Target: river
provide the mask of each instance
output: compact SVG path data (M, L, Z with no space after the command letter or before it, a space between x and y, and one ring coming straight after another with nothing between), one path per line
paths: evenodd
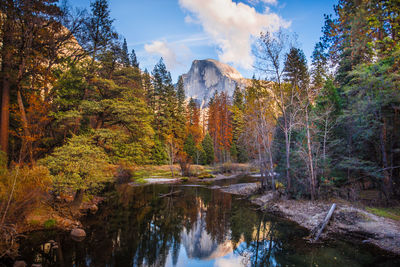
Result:
M187 266L191 267L204 266L234 267L241 266L400 266L399 259L389 257L382 252L371 247L336 240L317 244L309 244L304 238L309 232L291 222L259 211L247 201L233 195L205 186L160 185L154 184L142 186L120 185L107 194L105 200L96 215L90 215L82 221L87 234L86 239L80 243L71 239L68 232L53 230L34 232L20 243L21 258L30 264L39 262L43 266ZM58 249L51 249L50 239L58 243ZM218 184L227 184L226 180ZM176 194L163 196L171 192Z

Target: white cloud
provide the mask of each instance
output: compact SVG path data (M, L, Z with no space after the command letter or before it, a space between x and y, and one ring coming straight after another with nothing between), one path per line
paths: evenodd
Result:
M146 45L145 43L144 48L147 53L163 57L166 65L169 69L175 69L179 66L183 64L184 60L185 62L188 57L190 57L191 53L190 49L185 45L181 43L174 43L172 44L165 41L160 41L158 40Z
M251 2L255 3L262 2L266 4L271 4L275 5L277 4L277 0L249 0L249 2Z
M271 12L266 8L263 13L257 12L255 8L243 3L236 3L231 0L179 0L181 7L191 12L190 19L186 18L186 22L192 22L194 19L201 24L205 32L219 48L219 60L226 63L232 63L247 69L251 69L254 60L251 54L251 47L255 37L257 37L261 31L268 29L272 32L276 31L281 27L287 27L291 24L276 14ZM274 3L274 0L260 0L264 2Z

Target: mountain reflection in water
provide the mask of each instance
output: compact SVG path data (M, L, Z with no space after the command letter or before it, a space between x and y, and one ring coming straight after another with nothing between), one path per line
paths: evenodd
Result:
M45 266L218 266L311 266L338 266L362 266L369 264L389 263L386 257L379 256L370 250L340 242L335 242L325 246L307 244L302 238L308 233L294 224L256 211L247 201L238 199L229 194L207 188L165 185L150 185L141 187L121 186L109 193L106 201L96 215L89 216L84 222L88 237L81 243L71 240L68 233L50 231L33 233L21 243L21 257L29 263L41 263ZM45 249L47 240L56 240L60 248L54 251ZM163 197L159 196L178 190L182 193Z

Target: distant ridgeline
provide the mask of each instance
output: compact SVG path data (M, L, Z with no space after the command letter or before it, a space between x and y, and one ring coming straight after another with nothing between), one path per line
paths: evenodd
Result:
M182 75L184 84L185 92L187 98L193 98L200 106L202 108L206 107L209 101L213 96L215 92L226 92L230 97L232 96L236 86L237 86L244 90L250 81L242 77L242 75L234 68L228 65L212 59L207 59L205 60L194 60L188 73Z

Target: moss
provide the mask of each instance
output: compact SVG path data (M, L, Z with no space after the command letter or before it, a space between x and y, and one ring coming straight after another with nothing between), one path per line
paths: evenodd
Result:
M199 179L210 178L215 178L215 176L210 173L204 172L202 174L201 172L198 176Z
M56 225L56 220L54 219L50 219L44 222L44 227L47 229L54 228Z
M29 221L28 224L33 225L31 226L36 226L40 225L40 221L35 219L33 219Z
M400 221L400 207L385 208L371 207L367 207L366 210L378 216L389 218L398 221Z
M138 170L134 172L132 176L135 180L139 178L143 178L148 177L150 176L149 171L148 171L144 169L140 169L142 170Z
M134 181L134 182L139 184L143 184L147 183L145 179L143 178L136 178Z

